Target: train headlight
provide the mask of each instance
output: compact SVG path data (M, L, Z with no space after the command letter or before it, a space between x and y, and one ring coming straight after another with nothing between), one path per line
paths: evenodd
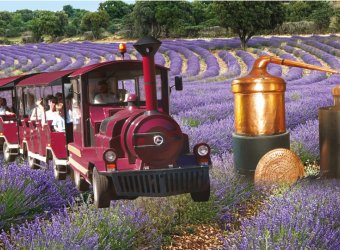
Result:
M208 145L204 143L200 143L200 144L195 145L194 150L193 149L195 156L196 154L196 159L198 164L202 166L206 166L210 164L210 149L209 145Z
M209 151L209 146L204 144L199 146L198 145L197 152L199 156L206 156L208 155L210 150Z
M104 158L105 162L110 163L111 163L115 162L117 158L117 154L112 150L107 150L104 154Z

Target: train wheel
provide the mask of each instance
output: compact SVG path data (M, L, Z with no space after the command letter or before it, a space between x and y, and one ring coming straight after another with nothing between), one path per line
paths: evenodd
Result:
M88 191L89 189L89 183L81 176L79 172L73 170L74 180L76 187L78 190L83 192L84 191Z
M70 165L67 165L68 173L69 174L72 181L75 182L75 176L74 171Z
M210 183L209 183L206 189L200 192L193 192L189 194L191 194L191 198L192 198L194 202L205 202L209 200L210 196Z
M99 174L96 168L94 168L93 175L93 187L94 199L94 203L97 208L105 208L110 207L110 203L113 196L112 184L109 178L103 175Z
M53 160L53 168L54 176L56 180L65 180L67 175L66 170L66 166L62 165L56 165L55 160Z
M11 155L11 152L8 146L7 142L4 142L3 144L3 148L4 160L7 162L12 162L14 161L16 157L15 155Z
M37 166L40 164L40 161L32 157L28 156L28 163L30 168L33 169L38 169L41 167Z

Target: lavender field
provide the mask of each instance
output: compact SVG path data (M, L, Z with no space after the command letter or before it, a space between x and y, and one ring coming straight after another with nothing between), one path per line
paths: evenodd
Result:
M318 108L333 105L331 89L340 83L340 75L330 75L326 73L276 65L269 65L268 70L271 74L284 78L287 83L286 100L286 124L291 133L291 147L306 164L306 178L292 187L281 187L276 190L258 191L246 180L236 174L233 169L231 139L233 129L233 96L231 92L231 80L247 74L256 58L266 54L316 65L325 66L340 70L340 36L327 36L251 38L247 51L240 50L239 38L204 40L163 40L155 62L170 68L170 82L174 82L174 76L183 75L184 91L171 93L171 113L180 124L183 131L189 135L191 145L202 141L210 144L213 152L212 197L209 202L201 204L193 203L187 195L158 199L140 198L134 201L113 202L110 209L96 210L91 206L91 193L79 194L69 180L57 182L53 180L53 174L47 170L31 171L24 162L8 165L2 163L0 169L0 228L4 230L0 237L0 243L7 249L139 249L144 247L154 249L173 244L171 236L178 233L179 227L194 224L213 224L224 232L217 247L224 249L340 249L340 180L315 180L310 175L317 174L318 170L312 163L318 163L319 157L318 120ZM25 73L72 69L95 63L120 59L117 43L98 43L85 42L77 43L36 44L0 46L0 78ZM126 59L142 59L129 42Z

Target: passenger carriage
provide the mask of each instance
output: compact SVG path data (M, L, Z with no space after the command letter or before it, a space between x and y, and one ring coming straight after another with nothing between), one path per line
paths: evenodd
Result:
M24 157L28 159L29 166L33 169L42 167L41 163L47 163L51 160L53 163L53 168L56 179L65 179L67 174L67 142L73 141L69 130L72 130L72 126L67 126L65 132L61 132L55 131L52 125L52 120L47 120L45 112L43 119L32 119L32 112L35 102L40 98L46 99L47 95L54 95L59 92L62 93L63 98L62 102L65 104L65 95L69 93L70 85L68 76L75 70L64 70L66 71L49 72L38 74L20 81L17 85L17 91L19 108L18 113L19 118L18 123L20 152ZM64 109L66 109L66 105L64 105Z
M15 114L4 114L0 115L0 146L3 150L4 156L4 160L8 162L14 161L18 153L19 146L18 141L18 132L17 121L15 113L17 110L17 104L15 87L17 83L22 80L35 74L30 74L28 75L22 75L5 78L0 79L0 94L1 98L5 98L8 102L8 106L11 107L11 111Z

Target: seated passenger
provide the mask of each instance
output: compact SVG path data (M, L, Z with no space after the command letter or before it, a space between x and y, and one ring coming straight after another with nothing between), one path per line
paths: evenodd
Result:
M98 82L99 87L99 91L100 93L95 96L94 99L93 103L96 104L103 104L117 102L116 96L112 93L109 92L108 86L105 80Z
M36 101L36 107L34 108L30 117L30 120L41 120L43 124L45 121L45 111L43 105L43 100L44 99L40 98Z
M66 98L65 102L66 108L66 123L71 123L73 122L72 111L72 99L73 99L72 95L68 95Z
M58 98L52 97L48 100L48 104L49 108L47 112L46 110L46 118L47 122L49 120L53 120L56 113L56 109L57 99Z
M45 102L45 110L48 111L49 109L49 102L53 97L54 99L54 96L50 94L46 96L45 99L44 104Z
M35 108L35 106L34 99L35 99L33 94L29 93L27 93L27 102L25 106L26 114L26 115L31 116Z
M60 132L65 132L65 125L64 114L63 105L62 103L58 103L56 106L56 116L55 114L52 124L53 128L54 126L55 131Z
M63 94L61 92L57 92L55 95L57 99L58 104L59 103L63 103Z
M7 102L5 98L0 98L0 115L14 115L14 113L12 112L10 112L10 110L7 106Z

